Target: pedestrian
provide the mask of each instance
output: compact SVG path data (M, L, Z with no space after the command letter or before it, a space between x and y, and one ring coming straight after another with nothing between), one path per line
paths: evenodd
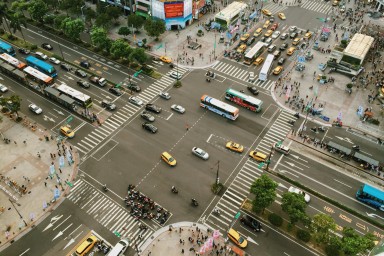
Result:
M183 250L182 248L181 253L184 254L184 249Z
M50 153L51 159L53 159L53 155L54 154Z
M14 141L14 144L17 145L17 143L18 142Z
M60 174L62 174L62 171L60 167L59 170Z
M180 243L181 245L183 243L181 237L179 241Z
M56 158L56 154L53 154L53 158L55 159Z
M26 146L26 140L25 140L23 142Z
M44 181L44 184L46 188L47 186L47 182Z
M70 146L69 145L70 151L72 151L72 147Z
M185 240L183 240L182 244L184 245L185 244Z
M38 158L41 158L41 156L39 152L37 154Z

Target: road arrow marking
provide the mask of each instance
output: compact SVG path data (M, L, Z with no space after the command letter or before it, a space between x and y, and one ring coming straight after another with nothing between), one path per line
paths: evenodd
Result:
M247 239L248 241L253 243L257 245L259 245L257 242L250 237L248 235Z
M66 245L63 249L64 250L69 246L75 242L76 241L72 238Z
M287 189L287 187L281 183L278 183L278 186L283 188Z
M63 112L59 110L53 109L55 111L59 114L61 115L65 115L64 114Z
M55 217L52 217L50 223L51 221L51 223L47 225L47 226L43 231L43 232L52 227L55 222L59 220L59 219L63 217L63 215L58 216L57 214Z
M209 143L209 141L213 135L212 133L207 140L206 142Z
M296 165L294 163L286 162L287 164L293 167Z
M47 226L43 231L43 232L52 227L54 225L51 223L47 225Z
M53 241L57 238L63 235L63 234L67 229L73 225L73 223L71 223L68 227L61 231L56 235L57 236L53 238L52 241Z
M371 213L365 213L370 217L376 218L376 217L384 220L384 218L378 215Z
M300 157L296 155L292 155L291 153L291 156L297 159L301 158Z
M71 215L69 216L62 222L56 227L52 230L55 230L56 229L61 225L67 220L71 217Z

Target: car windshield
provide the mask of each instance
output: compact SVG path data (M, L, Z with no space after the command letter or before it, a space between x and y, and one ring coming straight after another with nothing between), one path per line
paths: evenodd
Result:
M240 237L238 241L240 244L244 242L244 238L242 237Z

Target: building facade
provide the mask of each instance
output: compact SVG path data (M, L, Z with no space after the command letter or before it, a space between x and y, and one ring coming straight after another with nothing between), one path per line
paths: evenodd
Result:
M191 24L193 20L193 7L192 0L151 0L151 9L150 7L152 17L160 19L165 21L167 31L168 30L175 30L182 29Z

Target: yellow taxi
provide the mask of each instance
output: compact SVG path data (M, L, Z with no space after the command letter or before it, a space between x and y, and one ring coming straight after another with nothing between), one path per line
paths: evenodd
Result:
M241 43L242 42L248 41L247 40L250 36L250 34L243 34L240 39Z
M254 34L254 37L256 37L260 36L262 32L262 28L258 28L258 30L257 28Z
M260 152L256 151L251 151L249 154L250 157L259 162L265 162L267 159L267 155L264 154Z
M304 38L309 39L312 37L312 33L311 32L307 32L304 37Z
M245 248L247 245L247 240L238 233L238 232L231 228L228 232L227 234L228 238L234 242L235 244L241 248Z
M269 27L270 23L270 21L268 20L264 23L263 28L267 29Z
M271 11L270 11L267 9L262 9L262 13L267 16L271 16L272 15Z
M243 44L239 46L237 50L238 53L244 53L247 47L245 44Z
M169 165L171 166L175 166L177 162L176 161L168 152L163 152L161 155L161 159Z
M293 54L295 52L296 48L294 47L290 47L287 51L287 55L289 55L289 56Z
M282 66L278 66L273 70L273 74L276 75L280 74L283 69L283 67Z
M60 133L69 138L73 138L75 136L75 132L71 129L70 128L69 126L64 126L60 127Z
M243 146L237 143L230 141L226 143L226 148L233 151L241 153L243 152L244 148Z
M284 13L278 13L278 17L282 20L286 20L286 17Z
M301 38L295 38L292 43L292 45L298 45L300 42Z
M259 65L263 63L264 59L263 57L259 57L254 61L254 65L258 66Z
M270 37L272 35L273 31L271 30L267 30L267 32L263 35L266 37Z
M171 63L172 61L173 60L169 57L165 56L161 56L160 59L162 61L165 63Z
M92 235L91 235L84 241L80 244L76 250L76 255L80 255L82 256L88 253L94 246L98 240L96 236Z

